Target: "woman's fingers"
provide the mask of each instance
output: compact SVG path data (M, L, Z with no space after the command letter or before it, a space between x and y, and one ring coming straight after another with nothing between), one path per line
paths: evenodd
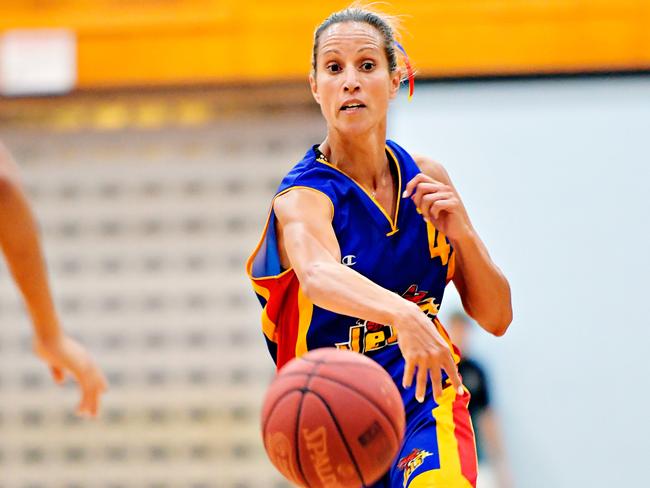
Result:
M98 367L88 358L84 366L75 371L75 377L81 391L81 399L76 413L96 417L99 410L100 400L101 394L106 390L107 386L106 381Z
M418 185L419 183L424 182L433 182L432 178L427 176L422 173L419 173L406 184L405 190L402 195L403 198L408 198L412 194L414 190Z
M91 390L90 385L86 382L84 378L78 378L78 382L81 392L81 397L79 405L77 409L77 414L82 416L90 413L91 395Z
M61 384L64 382L65 378L65 374L62 368L54 366L50 367L51 374L56 384Z
M89 378L87 389L88 397L88 411L92 417L96 417L99 411L100 399L102 394L107 388L107 383L102 373L96 365L92 364L92 365L88 374Z
M442 394L442 381L441 372L440 368L431 368L430 371L430 378L431 378L434 401L440 398Z
M449 189L444 185L439 183L429 182L424 182L419 184L418 185L411 197L417 208L421 210L420 206L422 202L423 197L429 194L434 194L438 192L445 192Z
M464 390L462 385L462 381L459 374L457 366L450 355L445 365L443 365L443 368L446 372L454 388L460 395L464 394Z
M428 377L428 369L425 362L420 362L417 369L416 390L415 396L418 402L422 403L425 397Z
M399 346L405 362L402 385L405 389L412 387L414 375L416 384L415 397L418 402L423 402L426 396L427 382L431 378L434 399L440 398L443 390L442 381L443 370L445 371L452 385L459 394L464 394L461 380L451 350L431 321L423 314L417 314L398 326L400 333Z
M447 202L454 197L450 192L438 192L434 193L429 193L423 196L419 208L425 219L430 220L432 215L433 219L437 219L440 210L436 211L436 206L438 203ZM431 212L433 209L433 214Z
M458 202L451 196L447 199L440 199L432 203L430 210L432 214L434 219L438 219L441 211L451 211L455 206L456 208Z
M420 188L423 185L427 185L427 184L447 186L440 182L422 173L420 173L417 175L408 182L402 195L403 198L407 198L413 195L418 191L423 192Z
M99 404L99 400L100 392L96 385L95 387L91 389L88 393L88 412L92 417L96 417L98 412Z
M431 179L425 176L417 175L407 185L407 189L403 195L410 196L416 207L421 213L426 221L431 220L431 210L435 208L434 204L440 201L444 202L449 201L453 201L455 194L449 186ZM435 219L443 207L435 211Z
M405 389L411 387L414 373L415 373L415 367L416 365L414 361L409 359L405 358L405 366L402 384Z
M73 377L80 390L80 399L77 409L78 415L85 415L96 416L99 410L101 395L107 388L107 382L101 370L94 362L92 358L80 344L65 336L55 343L35 342L35 351L49 366L53 378L58 384L64 381L66 375Z

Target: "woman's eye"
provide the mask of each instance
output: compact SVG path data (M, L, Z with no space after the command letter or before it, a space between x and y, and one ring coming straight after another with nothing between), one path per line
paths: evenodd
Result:
M363 70L368 71L372 70L374 67L374 63L370 62L363 62L361 66Z
M331 63L333 64L328 65L326 69L331 72L334 73L338 72L341 70L340 65L336 63Z

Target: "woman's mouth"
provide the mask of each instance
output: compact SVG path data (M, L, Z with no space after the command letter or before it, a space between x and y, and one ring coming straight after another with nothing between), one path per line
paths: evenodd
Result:
M364 104L360 103L351 103L349 104L343 105L340 110L342 111L349 112L356 112L366 107Z

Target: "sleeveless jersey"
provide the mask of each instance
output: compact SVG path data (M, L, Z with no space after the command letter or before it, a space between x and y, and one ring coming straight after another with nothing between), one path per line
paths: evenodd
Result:
M333 212L332 225L341 250L342 263L360 273L375 283L416 303L430 318L449 345L455 360L459 361L459 354L437 317L446 284L453 276L455 253L446 236L429 223L425 222L411 199L401 197L407 183L420 172L413 158L393 141L388 140L385 146L390 165L394 165L398 191L395 215L392 219L372 196L350 177L325 160L315 148L310 149L281 182L276 197L297 188L320 192L330 200ZM282 270L277 245L275 216L272 204L261 240L246 263L247 271L262 306L262 328L270 352L278 368L293 358L319 347L334 347L356 351L367 355L379 363L390 373L403 395L407 408L413 401L415 387L405 391L401 386L404 364L395 330L390 324L378 324L359 318L342 315L316 306L302 293L297 277L292 269ZM443 371L443 381L448 382Z

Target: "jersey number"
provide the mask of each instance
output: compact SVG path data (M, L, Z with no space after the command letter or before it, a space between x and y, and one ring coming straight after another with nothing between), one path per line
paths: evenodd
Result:
M440 257L443 266L448 264L449 259L451 252L451 247L444 234L436 229L431 223L427 223L427 228L430 254L432 259Z

